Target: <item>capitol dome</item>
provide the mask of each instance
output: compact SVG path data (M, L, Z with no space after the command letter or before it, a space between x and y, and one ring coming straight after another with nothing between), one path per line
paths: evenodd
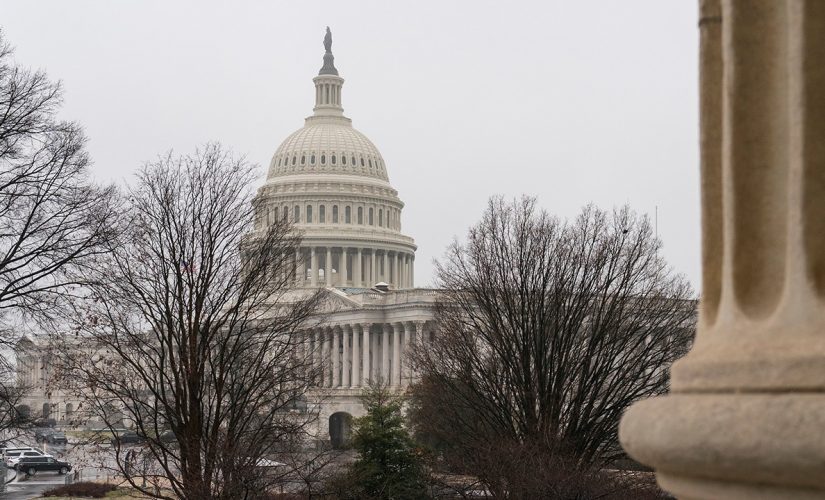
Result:
M327 174L331 173L363 176L388 181L384 160L375 146L367 137L352 127L349 120L333 117L313 116L307 119L307 124L286 138L275 153L270 164L268 178L298 174Z
M304 127L289 135L277 149L271 160L266 182L259 190L255 202L257 210L257 228L261 229L279 218L289 218L303 234L302 247L296 256L295 273L296 287L370 288L382 281L394 289L412 288L416 245L413 239L401 233L401 213L404 206L396 191L390 184L384 159L374 144L363 134L352 127L352 121L343 114L341 95L344 79L338 75L331 49L331 34L328 30L324 43L326 49L323 67L313 81L315 88L315 103L312 116L306 118Z

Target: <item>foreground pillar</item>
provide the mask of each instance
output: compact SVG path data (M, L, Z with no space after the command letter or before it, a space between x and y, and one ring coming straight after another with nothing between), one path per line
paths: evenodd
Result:
M704 0L700 2L703 292L696 343L688 355L672 365L672 394L638 403L630 408L621 423L620 438L626 450L637 459L656 468L659 484L682 499L744 499L825 498L825 3L820 0Z

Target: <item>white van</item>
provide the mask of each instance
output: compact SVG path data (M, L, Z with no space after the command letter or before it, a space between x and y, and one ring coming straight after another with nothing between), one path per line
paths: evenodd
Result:
M38 457L46 455L41 451L31 447L25 447L23 448L8 448L3 451L3 459L7 467L13 469L17 462L23 457Z

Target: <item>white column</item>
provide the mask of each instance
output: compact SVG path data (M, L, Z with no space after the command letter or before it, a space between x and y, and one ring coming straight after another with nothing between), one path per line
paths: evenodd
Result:
M360 385L361 368L360 349L359 336L356 327L353 325L349 325L350 332L352 337L352 355L351 372L350 387L359 387Z
M344 388L350 387L350 370L352 366L350 351L350 340L351 328L347 325L342 325L341 328L343 348L342 365L342 376L341 387Z
M332 286L332 248L328 246L327 248L325 266L325 280L326 286Z
M381 376L385 384L391 384L390 367L390 333L391 327L388 323L383 325L383 335L381 347L382 359L381 368L382 366Z
M400 276L401 272L400 271L400 254L396 251L394 255L393 274L393 281L395 288L399 289L403 287L402 286Z
M425 322L423 321L417 321L414 323L415 327L415 335L414 339L415 343L419 346L425 346L424 332L424 328ZM416 381L419 378L417 374L413 374Z
M377 275L376 270L376 251L373 247L371 250L371 257L370 276L370 280L368 284L370 287L377 283L376 276Z
M389 260L388 253L385 249L383 252L383 270L382 281L388 283L390 282L389 273Z
M311 252L311 257L310 261L311 271L310 276L311 274L310 283L312 287L317 286L317 282L318 274L317 270L318 268L317 256L315 247L314 246L310 248Z
M370 323L365 323L361 325L362 331L362 365L363 363L361 386L364 387L369 384L370 374Z
M414 288L414 261L415 259L414 254L411 254L410 259L410 284L409 288Z
M392 366L392 387L400 387L401 383L401 360L400 353L401 343L400 338L402 329L399 324L392 324L393 331L392 336L392 353L393 357Z
M295 249L295 262L294 260L295 267L295 283L299 285L303 285L304 274L302 271L302 259L300 253L300 249Z
M332 336L332 347L331 351L332 357L332 387L335 388L339 387L340 383L340 371L339 373L340 365L339 361L340 355L340 341L339 328L334 326Z
M322 387L323 368L322 335L320 330L315 330L313 335L314 339L313 354L314 362L314 371L316 379L315 386Z
M362 287L362 251L360 247L357 250L357 259L355 265L355 270L353 278L353 285L356 287Z
M339 285L343 287L348 285L347 284L348 267L347 262L347 248L343 246L339 261Z
M403 342L403 349L401 357L402 359L401 363L403 374L402 385L407 386L412 378L412 373L411 364L409 360L410 352L410 337L412 330L409 322L403 322L403 333L404 337Z

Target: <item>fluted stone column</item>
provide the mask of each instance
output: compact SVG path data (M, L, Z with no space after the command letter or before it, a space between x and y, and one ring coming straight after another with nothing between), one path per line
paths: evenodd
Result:
M332 285L332 247L326 247L325 272L325 283L327 287Z
M376 250L372 248L371 253L370 279L370 281L368 284L370 287L377 283L376 276L377 275L376 270Z
M347 284L348 267L347 258L347 248L343 246L340 258L339 267L339 286L345 287Z
M390 359L391 350L390 343L391 325L387 324L383 325L383 334L381 346L382 359L381 366L382 367L381 376L385 384L390 384L391 380L390 367Z
M352 353L351 374L350 387L360 387L360 364L361 366L359 336L354 325L349 326L352 338Z
M318 270L318 263L317 258L316 251L315 247L311 247L310 252L311 250L311 258L310 260L311 272L310 283L312 287L317 286Z
M392 373L392 386L397 387L401 386L401 359L400 354L401 344L400 340L401 328L398 324L393 324L392 327Z
M382 276L381 280L389 284L390 280L389 275L389 262L388 253L385 249L383 252L383 259Z
M370 328L371 324L367 323L361 324L362 334L362 365L363 363L362 371L361 386L364 387L368 385L370 378Z
M362 251L360 247L357 250L357 259L355 267L355 271L354 275L353 286L358 288L362 286Z
M343 325L341 328L343 348L342 361L342 374L341 387L346 388L350 387L350 372L352 365L352 361L350 351L350 340L351 330L348 325Z
M687 356L672 365L672 394L639 402L627 411L620 428L621 443L632 456L656 469L659 483L682 499L746 499L825 498L825 240L825 2L816 0L706 0L700 2L703 292L696 343Z
M409 322L402 322L404 339L403 342L403 350L401 356L402 362L401 360L402 372L402 385L408 386L412 376L411 365L409 360L410 352L410 338L412 330Z
M414 288L414 263L415 259L414 255L410 255L410 269L409 271L410 275L409 288Z
M332 387L335 388L339 387L340 383L340 348L339 350L340 342L339 327L334 327L332 334L332 347L331 351L332 359Z

